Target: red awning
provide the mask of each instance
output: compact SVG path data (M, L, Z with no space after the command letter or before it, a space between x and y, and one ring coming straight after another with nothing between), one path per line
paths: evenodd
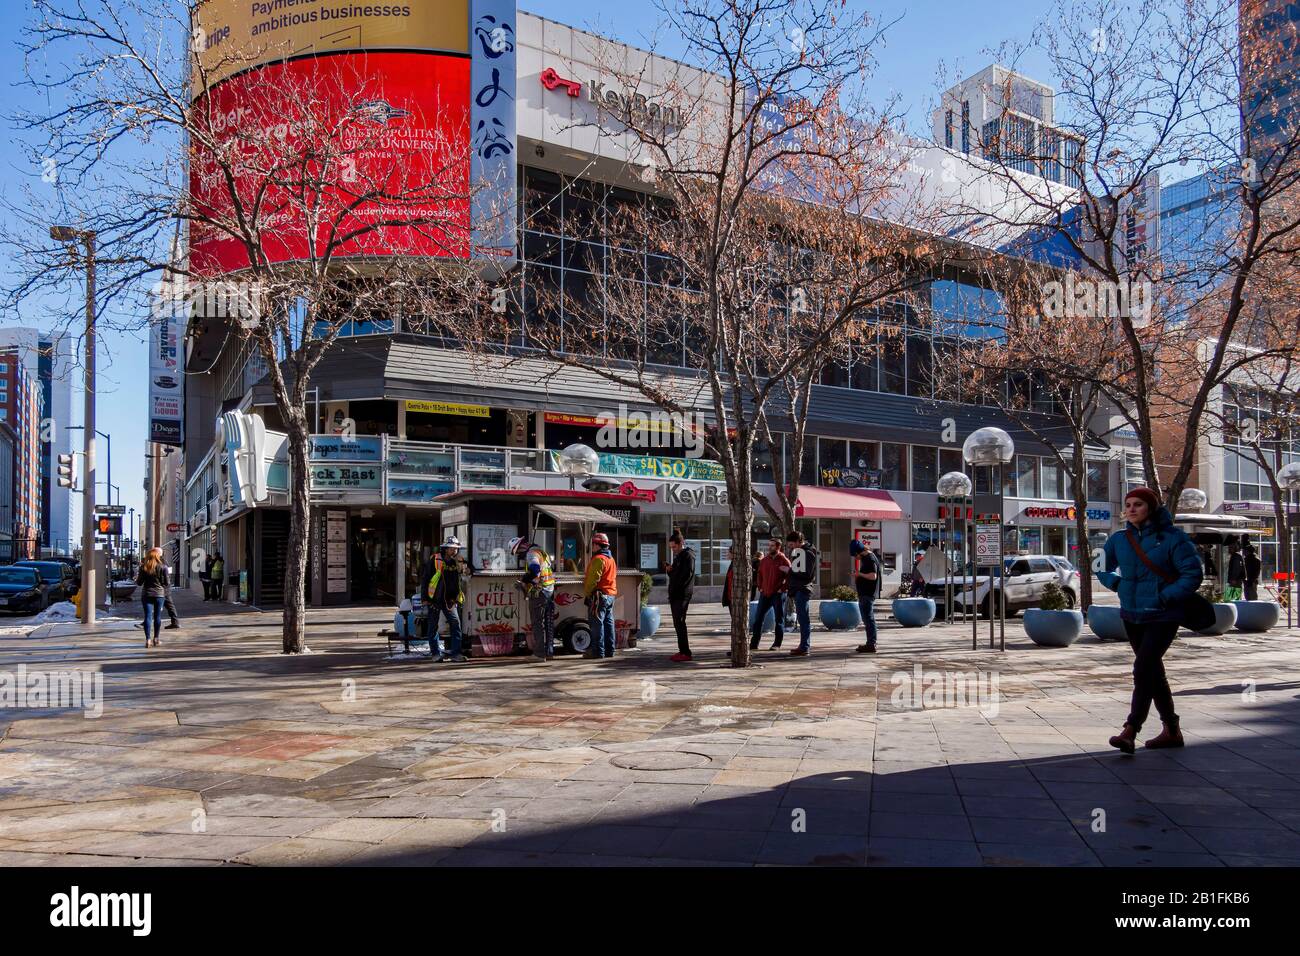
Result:
M902 510L886 490L846 489L823 487L811 487L799 489L796 517L809 518L845 518L875 521L902 520L904 516Z

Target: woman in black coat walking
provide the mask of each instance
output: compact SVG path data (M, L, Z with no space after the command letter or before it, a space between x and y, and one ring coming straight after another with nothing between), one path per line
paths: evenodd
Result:
M135 582L141 589L141 599L144 612L144 630L145 646L159 647L159 637L163 609L167 594L166 570L159 557L152 549L141 563Z

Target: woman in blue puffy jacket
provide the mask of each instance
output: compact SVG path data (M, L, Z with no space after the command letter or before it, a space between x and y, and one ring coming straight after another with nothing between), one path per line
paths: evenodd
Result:
M1181 747L1184 743L1162 659L1179 630L1178 602L1196 592L1202 580L1203 566L1195 545L1184 531L1174 526L1172 517L1151 488L1140 487L1127 492L1124 505L1125 527L1109 537L1105 547L1105 570L1097 575L1103 585L1119 593L1122 619L1135 656L1131 710L1121 733L1109 739L1111 745L1130 755L1134 752L1136 737L1148 715L1153 700L1164 726L1161 733L1144 744L1147 748ZM1130 541L1131 534L1153 565L1165 573L1159 574L1148 567Z

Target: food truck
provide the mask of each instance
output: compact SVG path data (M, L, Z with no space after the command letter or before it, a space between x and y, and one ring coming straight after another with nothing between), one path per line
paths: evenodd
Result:
M470 566L462 618L465 654L495 656L531 649L532 631L527 599L518 583L524 571L523 557L509 552L509 541L521 536L545 549L553 557L556 580L556 652L585 653L592 643L582 591L592 534L600 530L609 537L611 550L618 566L615 626L618 647L634 647L640 617L639 508L626 494L580 491L502 489L452 492L439 497L442 541L454 534L462 543L462 556Z

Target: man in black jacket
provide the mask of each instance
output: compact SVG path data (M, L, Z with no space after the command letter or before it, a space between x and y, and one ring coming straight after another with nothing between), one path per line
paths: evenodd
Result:
M795 529L787 534L787 549L791 567L787 580L787 590L790 596L790 601L794 606L800 632L800 642L797 648L791 650L791 656L807 656L810 651L811 626L809 612L809 602L811 598L811 585L816 579L819 567L819 552L814 546L806 542L803 534Z
M1244 546L1245 594L1245 599L1252 601L1258 600L1258 585L1262 569L1262 564L1257 551L1253 543L1247 541Z
M670 607L679 647L679 652L670 658L675 662L688 662L692 660L688 637L686 616L693 593L696 570L696 560L694 551L684 546L684 539L679 529L675 529L667 542L674 559L666 568L669 579L668 592Z

